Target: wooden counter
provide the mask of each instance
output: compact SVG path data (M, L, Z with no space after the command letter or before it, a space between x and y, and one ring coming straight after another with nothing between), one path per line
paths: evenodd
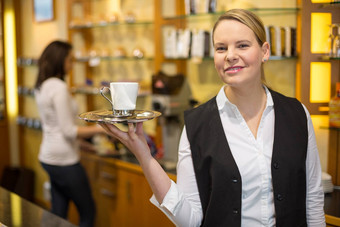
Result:
M327 226L331 227L332 226L340 226L340 191L339 189L335 189L332 193L325 194L325 208L326 220Z
M81 161L87 172L89 178L96 204L97 210L96 227L136 227L149 227L156 226L169 227L174 225L164 214L149 201L152 195L152 192L144 176L141 168L133 157L116 158L108 157L103 157L90 153L82 152L81 157ZM176 180L176 175L169 173L171 179Z

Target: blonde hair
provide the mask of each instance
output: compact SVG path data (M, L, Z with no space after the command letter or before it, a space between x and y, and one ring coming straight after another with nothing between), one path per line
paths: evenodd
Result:
M261 48L266 41L266 34L264 26L262 20L256 15L252 12L248 10L240 9L231 9L219 17L214 26L212 32L212 37L214 37L214 34L215 30L221 21L228 20L234 20L239 22L245 25L253 31L257 41ZM261 66L261 78L263 82L264 83L265 83L265 79L264 75L263 64ZM213 45L214 43L214 38L213 40Z

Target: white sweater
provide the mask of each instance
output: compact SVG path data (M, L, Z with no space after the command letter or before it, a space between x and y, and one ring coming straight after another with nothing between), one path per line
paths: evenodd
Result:
M39 154L39 160L45 164L56 165L71 165L77 163L79 160L79 154L77 140L76 141L77 133L77 126L75 121L77 113L77 104L68 91L67 84L63 81L54 77L46 80L41 86L40 90L35 90L35 98L37 103L38 109L42 123L43 136Z

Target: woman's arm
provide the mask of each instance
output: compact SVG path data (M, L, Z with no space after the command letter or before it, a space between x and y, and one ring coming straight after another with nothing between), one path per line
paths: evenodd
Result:
M77 137L83 138L87 138L99 133L105 133L105 130L97 125L93 125L89 126L79 126L77 130Z
M306 181L307 185L306 196L306 206L307 222L308 226L314 227L319 227L326 226L325 222L324 209L324 194L322 186L322 173L320 161L316 142L314 130L310 115L304 106L308 121L308 145L306 163Z
M152 197L151 202L164 212L177 226L182 227L186 227L188 226L193 227L200 226L202 222L203 216L202 208L197 185L191 153L190 143L187 138L186 128L184 126L180 140L179 147L178 155L177 174L177 184L172 183L171 187L169 191L165 197L162 204L157 204Z
M171 181L169 177L158 163L152 156L145 139L142 127L143 123L138 123L135 129L133 124L129 124L127 132L124 132L115 126L110 124L101 124L106 130L108 134L120 140L136 157L140 164L154 194L150 201L165 213L171 221L172 221L178 226L191 226L195 227L201 224L203 215L199 195L192 161L189 141L187 140L185 127L182 133L179 149L179 153L177 169L177 184Z

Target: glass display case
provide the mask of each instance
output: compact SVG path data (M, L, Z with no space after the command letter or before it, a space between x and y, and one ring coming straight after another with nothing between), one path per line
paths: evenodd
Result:
M140 87L139 95L141 102L137 105L143 109L149 109L149 107L144 107L144 103L149 103L142 101L148 98L144 96L150 94L151 80L151 76L154 71L154 63L156 52L154 45L155 41L154 36L155 32L154 25L154 0L145 0L141 1L131 0L122 1L94 0L73 0L68 2L68 19L67 23L68 29L69 39L74 48L75 62L72 73L70 77L70 85L75 93L75 97L80 104L80 112L110 108L98 93L98 88L105 86L112 81L135 81L139 83Z

